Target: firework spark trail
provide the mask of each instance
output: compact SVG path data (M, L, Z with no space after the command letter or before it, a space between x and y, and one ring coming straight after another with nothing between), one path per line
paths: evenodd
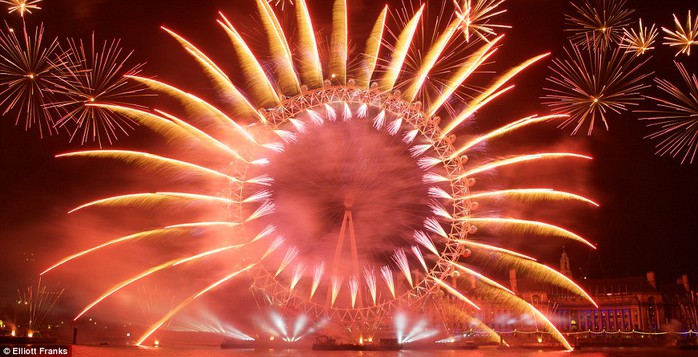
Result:
M457 177L457 179L462 179L473 175L504 166L530 161L551 159L564 158L580 158L590 160L592 159L592 157L585 155L570 153L538 153L540 154L521 155L491 162L469 170Z
M334 306L334 304L338 295L342 285L343 279L341 276L332 276L331 283L331 306Z
M528 260L533 262L537 261L535 258L528 256L522 254L514 251L498 247L486 244L476 242L472 240L456 240L456 242L466 246L471 246L479 248L486 250L500 253L512 256L521 259Z
M294 0L267 0L268 3L274 3L274 6L282 8L281 9L281 11L284 11L285 7L294 5ZM299 1L299 6L301 1Z
M248 90L255 102L267 107L273 107L281 103L281 101L264 71L262 66L239 34L225 16L219 12L223 21L217 21L224 30L230 39L232 43L240 62L240 68L242 73L245 77Z
M326 116L330 122L332 122L336 121L337 115L336 111L333 107L326 103L323 105L325 110ZM310 109L308 112L310 113Z
M254 202L265 201L270 199L272 194L269 190L261 190L250 196L246 198L241 202L245 203Z
M234 85L226 74L210 59L201 51L185 39L176 33L164 27L160 27L179 42L187 51L191 55L192 55L212 81L219 91L224 97L228 103L233 106L233 116L254 117L263 120L262 116ZM254 142L254 138L241 127L231 119L230 121L238 131L242 132L248 139Z
M411 102L415 100L419 91L423 86L428 74L432 70L435 65L463 20L462 16L456 19L452 20L448 27L439 37L431 47L425 54L421 65L409 86L405 89L402 95L404 99Z
M175 233L183 234L187 231L180 229L156 229L154 230L144 231L112 240L97 246L92 247L74 254L62 259L42 272L40 275L43 275L60 266L74 259L112 245L128 241L147 238L156 237L160 235L169 235Z
M402 125L402 118L399 118L395 120L388 125L388 133L393 136L397 134L400 129L400 128Z
M421 231L415 231L414 236L415 240L424 247L430 251L437 256L439 256L439 253L430 237L425 233Z
M397 249L392 257L393 260L402 272L406 278L410 286L410 287L414 287L409 265L405 251L402 249Z
M181 121L174 120L174 117L165 115L162 111L157 113L167 116L165 117L156 114L133 108L116 105L96 104L89 104L89 106L101 107L124 115L147 127L166 138L170 140L190 140L193 138L213 144L215 141L214 139L206 140L206 136L202 135L202 132L187 124L186 125ZM232 150L229 149L224 151L244 161L245 160ZM130 77L135 79L140 81L139 77ZM194 132L196 129L198 133Z
M644 27L641 19L639 19L639 26L637 31L633 28L629 30L627 28L623 28L624 34L618 47L625 49L627 52L631 52L638 56L643 55L648 51L654 49L653 45L658 34L658 31L653 23L651 27Z
M184 258L174 259L154 267L148 269L113 286L107 290L100 296L89 304L78 314L72 320L76 321L82 316L94 307L107 298L122 289L133 283L149 276L159 271L185 263L197 260L209 256L244 246L245 245L235 245L233 246L228 246L215 249Z
M273 252L284 244L285 240L286 239L282 236L278 236L270 245L260 259L260 261L262 261L268 256L273 253Z
M437 277L432 277L436 283L449 293L464 302L470 305L476 309L481 310L478 306L465 296L457 290Z
M542 313L532 305L517 295L505 293L503 294L499 289L484 286L481 290L481 292L485 298L497 299L500 301L513 308L517 308L520 313L531 313L534 317L534 319L542 321L545 329L547 329L552 337L560 343L565 349L569 350L573 349L571 347L564 337L550 320Z
M290 118L289 121L293 126L298 134L304 134L306 131L306 124L303 122L299 120L292 118Z
M610 129L607 119L608 110L618 114L624 111L630 106L636 106L641 99L640 92L649 86L643 83L652 73L640 73L641 69L650 58L639 61L637 57L618 47L604 51L596 51L590 48L583 50L577 45L571 44L569 48L565 48L566 59L554 59L552 64L549 68L555 74L547 79L553 86L544 88L548 93L543 97L543 103L549 106L553 112L569 114L568 118L558 126L563 128L572 123L577 122L571 134L575 134L588 120L589 124L588 135L592 134L597 118L601 120L606 129Z
M322 67L319 56L317 43L310 15L306 4L304 0L298 0L296 8L296 15L298 28L299 48L298 54L299 56L299 62L301 82L306 84L311 88L317 88L323 83Z
M393 273L389 266L382 266L380 269L382 278L383 278L390 292L392 297L395 298L395 285L393 275Z
M449 262L450 265L467 274L477 278L487 284L503 290L509 293L514 294L514 292L493 280L475 271L460 264L453 262Z
M347 79L347 74L348 40L348 25L346 0L338 0L333 3L332 16L332 28L330 40L330 72L332 77L341 84L345 84Z
M154 193L139 193L116 196L96 200L77 207L67 213L73 213L84 208L96 206L118 206L151 207L168 201L181 202L212 202L226 205L236 203L233 200L216 196L177 192L158 192Z
M433 173L429 172L423 175L423 182L427 184L437 183L449 181L449 179L441 175L440 175Z
M424 221L424 225L427 230L431 232L440 236L445 239L448 239L448 234L438 221L434 218L433 217L429 217Z
M378 88L382 91L389 91L393 89L408 52L412 39L417 29L417 27L424 9L424 5L422 5L413 17L405 26L403 30L398 37L392 53L393 55L383 76L378 82Z
M293 143L297 141L297 136L293 133L289 131L283 130L274 130L274 133L278 135L284 142L289 143Z
M357 118L362 119L367 117L368 111L368 105L366 104L361 104L357 110Z
M565 275L543 264L537 262L534 258L523 255L519 253L485 244L474 242L470 240L458 242L475 250L482 249L497 255L497 260L508 265L515 267L517 271L528 275L536 281L545 282L565 289L588 300L592 304L596 306L596 302L578 285Z
M229 176L221 172L188 162L164 157L148 153L135 151L121 150L86 150L56 155L55 158L70 157L93 157L97 158L104 157L123 161L127 163L147 167L151 167L155 169L164 167L173 170L179 170L199 173L208 176L223 178L232 182L240 182L239 179Z
M504 135L521 128L531 125L555 119L568 118L568 115L564 114L558 114L556 115L550 115L539 117L535 115L523 118L507 124L499 128L479 136L465 143L452 154L448 158L450 161L474 146L488 140Z
M536 234L552 235L571 239L585 244L596 250L595 246L580 236L563 228L548 223L537 221L508 218L480 218L469 217L460 219L472 224L476 224L485 226L488 224L492 224L508 226L517 230L523 234L531 233Z
M373 126L377 129L380 130L383 126L385 122L385 110L383 110L374 118L373 122Z
M296 267L294 271L293 277L290 284L290 288L289 290L293 291L295 287L300 280L305 269L304 265L300 262Z
M564 337L551 321L542 313L532 305L530 303L526 303L537 318L544 321L546 325L549 329L553 331L551 334L566 350L571 351L573 348Z
M214 289L220 285L230 280L236 276L252 268L257 263L255 263L233 272L205 288L197 293L182 301L182 302L172 309L153 325L148 328L144 334L140 337L136 343L137 346L141 346L145 340L149 337L164 324L179 312L199 297Z
M274 275L274 277L278 276L297 256L299 252L298 248L294 247L290 247L287 251L279 267Z
M433 214L437 216L445 218L449 220L453 220L453 218L451 214L440 204L437 202L433 201L429 203L429 206Z
M348 285L349 285L351 300L351 308L355 308L359 287L359 281L357 276L352 276L349 281Z
M319 265L315 266L314 271L312 284L310 294L310 300L313 297L320 283L322 277L324 273L324 261Z
M249 222L251 221L270 214L275 210L276 206L272 201L265 201L262 205L245 220L245 222Z
M664 44L673 47L679 47L676 56L683 53L690 57L690 50L693 45L698 45L698 16L692 21L690 10L689 9L685 26L682 25L674 13L675 32L663 27L661 28L666 34L664 38Z
M16 12L23 18L25 13L32 14L32 10L39 10L42 8L38 4L43 0L0 0L0 3L8 5L8 14L13 14L11 13Z
M500 343L509 348L509 345L504 338L493 329L475 317L471 315L461 308L459 304L444 299L441 303L441 306L445 314L453 315L458 320L463 321L473 328L474 331L478 331L491 342ZM438 341L436 343L449 341L451 337Z
M545 270L547 274L554 275L558 278L555 279L556 284L588 300L593 305L598 308L598 305L585 290L566 276L551 268L543 264L536 264L540 269Z
M276 231L276 227L273 225L268 225L249 242L255 242L270 235Z
M685 151L681 160L682 165L687 159L692 164L698 149L698 77L689 73L682 63L674 62L679 71L687 89L683 89L667 80L656 78L655 82L657 86L668 98L652 97L648 96L647 98L654 100L660 109L639 111L653 115L640 119L649 121L648 127L657 128L656 132L646 136L646 138L662 140L656 145L656 154L661 156L667 154L675 157Z
M450 201L454 200L454 197L441 188L434 186L433 186L428 189L428 192L429 196L438 199L445 199Z
M351 109L347 103L345 102L343 102L343 108L342 113L343 121L350 121L352 117L352 113Z
M418 157L422 155L431 148L431 145L427 144L423 144L421 145L416 145L410 148L409 151L411 156L414 157Z
M496 51L495 45L504 37L500 36L487 43L465 60L465 62L459 67L451 78L445 82L444 87L437 98L430 103L426 111L430 116L434 116L446 101L451 98L453 94L469 77L472 74Z
M216 149L217 153L221 151L233 157L234 159L239 160L245 163L249 163L249 161L244 158L239 154L226 145L199 129L187 123L176 117L161 110L156 109L155 112L162 116L162 117L170 120L180 127L181 130L189 134L191 138L194 138L212 148Z
M500 76L481 93L470 101L462 112L452 119L451 123L442 130L440 137L442 139L452 132L455 128L467 119L480 108L503 93L513 87L511 86L500 90L501 87L526 68L543 58L547 57L551 53L547 53L532 58L511 69Z
M273 11L267 2L263 0L257 0L256 2L263 26L267 35L268 42L272 55L273 61L276 67L275 69L278 76L279 88L284 95L294 95L300 93L300 84L293 67L293 62L290 49L283 31L279 22Z
M549 188L527 188L525 189L514 189L491 191L489 192L471 193L464 197L465 199L474 200L472 199L495 198L505 196L513 196L521 199L525 201L542 200L575 200L588 203L598 207L599 204L585 197L567 192L559 191Z
M310 109L306 111L310 117L312 122L316 125L322 125L324 122L323 116L316 112ZM332 113L334 113L334 110L330 107ZM336 113L335 116L336 118Z
M419 132L417 129L406 132L405 135L403 137L403 142L407 144L409 144L414 141L416 137Z
M375 23L367 40L365 54L363 60L363 70L358 73L356 80L357 85L366 89L369 89L370 81L373 76L377 61L380 48L383 38L385 22L388 10L387 4L383 9Z
M201 113L207 113L207 119L213 119L220 127L225 129L227 133L233 134L236 133L240 135L248 141L256 144L254 137L222 111L211 104L191 94L163 82L148 78L137 76L129 76L129 78L139 82L156 91L165 93L182 103L187 111L195 116ZM120 110L126 115L139 113L131 108L125 108L118 106L104 106L112 110Z
M574 3L572 5L578 13L575 15L566 15L566 21L574 27L564 30L572 33L570 38L576 45L592 47L603 50L614 44L618 43L621 40L623 28L628 27L631 23L630 15L635 11L626 7L626 0L586 0L581 6Z
M427 266L423 256L421 252L417 246L412 246L411 249L413 253L417 258L427 274L429 273L429 270Z
M367 268L369 267L365 268L363 272L366 283L369 289L370 294L374 305L376 304L377 294L377 286L376 282L375 271L373 268Z

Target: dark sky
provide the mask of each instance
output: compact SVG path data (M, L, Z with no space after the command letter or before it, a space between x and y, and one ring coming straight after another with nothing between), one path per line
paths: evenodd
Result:
M647 271L657 271L659 279L669 280L688 272L694 281L698 278L696 255L698 251L698 165L680 164L679 160L653 155L654 142L641 139L650 132L633 113L611 116L610 133L598 127L591 138L581 135L569 139L595 157L585 177L589 196L602 204L600 208L581 211L566 226L598 244L598 251L592 252L583 247L567 244L573 267L592 277L611 277L643 274ZM0 117L0 241L1 247L0 272L3 294L12 293L21 281L46 266L68 239L65 212L92 197L102 196L128 181L111 171L107 165L53 159L53 155L78 148L79 144L68 144L65 136L39 139L36 132L13 126L13 116ZM227 39L215 22L219 9L234 21L246 21L251 25L245 33L254 33L251 0L147 0L45 0L40 11L26 18L32 26L44 21L48 36L88 38L93 30L99 39L121 38L124 48L133 50L136 61L146 62L144 74L157 75L196 93L210 92L197 67L173 40L158 28L163 24L186 36L212 57L230 68L231 50ZM512 25L492 67L501 70L540 53L550 51L560 57L565 39L563 14L572 10L568 2L560 0L508 0L504 7L508 9L499 22ZM496 115L512 115L512 119L548 110L538 103L548 72L548 61L533 67L515 79L518 88L501 102L508 104ZM693 0L668 0L655 7L655 1L629 0L629 7L635 7L646 22L655 21L661 26L672 27L672 11L684 17L690 3L694 4L693 13L698 13ZM351 0L349 4L351 32L362 42L369 23L374 20L383 4L375 1ZM647 68L663 78L675 78L672 50L659 46L658 50ZM116 144L121 148L147 145L148 135L138 132ZM329 1L309 1L312 13L329 13ZM692 57L678 57L693 73L698 72L697 48ZM560 246L541 255L555 266ZM564 138L570 133L553 129L544 133ZM23 264L22 256L34 253L36 262ZM2 15L14 27L19 23L15 15ZM496 114L488 110L482 113L483 120Z

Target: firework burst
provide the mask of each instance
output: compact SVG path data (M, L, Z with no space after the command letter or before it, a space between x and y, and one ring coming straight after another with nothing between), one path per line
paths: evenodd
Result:
M674 14L675 31L662 27L662 29L665 33L664 44L669 46L678 48L676 55L683 54L690 56L691 47L698 44L698 16L692 20L690 10L687 15L687 19L685 25L682 24Z
M458 26L462 30L467 42L470 42L471 36L475 36L478 38L488 42L490 37L496 36L496 29L512 28L512 26L490 23L495 17L507 11L505 9L499 10L499 7L505 0L453 0L456 10L456 15L460 22Z
M633 28L629 30L626 28L623 29L624 33L623 37L618 47L625 49L628 52L634 53L637 56L643 55L649 50L654 49L653 45L658 34L658 32L654 24L650 27L643 26L642 19L640 19L637 31Z
M12 111L17 112L15 126L23 119L25 130L37 128L41 136L57 133L50 110L46 106L54 95L52 91L58 81L59 73L57 69L61 64L63 56L59 55L59 47L57 39L45 41L43 25L35 28L33 36L23 27L20 40L16 32L8 26L0 35L0 107L5 115Z
M43 0L0 0L0 3L8 5L8 13L17 12L22 18L24 15L26 13L32 14L32 10L40 10L39 3Z
M350 66L346 0L337 0L333 7L329 59L321 60L310 14L304 0L295 0L295 28L300 38L291 43L273 9L267 0L256 0L267 42L268 58L255 57L239 34L224 17L220 23L238 55L243 81L234 81L211 59L182 36L167 30L201 66L221 95L218 105L158 80L136 77L132 79L181 102L187 121L161 111L150 112L124 105L95 104L130 118L180 147L180 143L210 153L204 156L177 149L173 158L147 153L119 150L83 151L60 157L104 157L172 173L202 178L208 185L189 185L187 192L129 193L96 200L72 210L73 214L100 209L145 209L168 215L171 211L156 209L164 205L205 211L206 217L113 239L64 258L43 273L106 252L158 238L164 246L170 237L227 229L235 232L201 253L172 257L133 275L99 296L113 296L130 284L173 270L179 262L216 261L224 268L209 274L169 311L149 327L137 341L140 345L165 323L202 296L233 282L239 274L250 273L254 294L265 298L258 303L308 311L358 333L375 334L385 316L394 316L400 308L422 306L439 294L452 294L465 314L480 308L460 282L452 283L454 266L486 283L487 289L477 291L482 302L503 297L509 306L531 312L565 349L571 347L547 318L501 285L462 264L467 249L481 249L503 255L503 260L590 300L586 294L559 273L521 254L474 241L479 224L485 232L492 226L532 236L550 236L591 244L575 233L549 223L518 218L502 219L484 214L474 217L473 185L478 174L515 163L590 157L569 153L536 153L477 165L468 163L467 155L481 143L496 140L523 127L566 117L562 115L528 116L461 141L455 135L477 110L496 100L512 86L507 83L521 71L547 55L536 56L494 78L491 84L450 109L446 106L456 88L466 86L468 77L492 54L497 38L475 50L473 56L450 59L461 64L455 72L442 71L440 94L417 101L427 79L453 41L467 42L467 38L453 35L464 18L455 18L434 38L423 43L426 55L415 65L417 76L401 76L424 14L422 7L391 31L386 30L386 9L378 17L355 68ZM473 34L487 38L489 22L501 1L463 1L453 11L469 8ZM526 201L545 200L594 202L571 193L534 189L499 193ZM385 46L383 33L394 33L395 42ZM261 64L273 62L273 75L268 75ZM82 311L100 308L99 302Z
M635 11L626 8L626 0L587 0L581 5L573 3L572 4L576 11L576 15L567 15L566 18L571 27L564 30L572 33L570 38L577 46L592 46L601 49L605 49L611 45L619 43L623 34L623 28L630 25L630 15Z
M698 77L694 74L690 74L681 63L675 62L685 84L684 89L664 79L655 78L656 86L667 96L663 97L646 97L655 101L660 110L640 111L653 115L642 119L650 121L647 126L657 130L645 138L661 140L656 146L658 156L667 154L673 157L681 156L681 163L688 161L692 164L698 149Z
M113 144L120 134L127 135L137 123L128 117L98 105L126 105L132 103L133 99L144 94L144 87L126 78L138 74L141 64L129 67L127 63L132 53L122 53L119 40L105 41L100 48L96 46L94 34L86 47L82 40L69 39L65 58L63 64L57 68L60 72L55 87L56 99L46 105L60 113L60 117L56 122L56 126L68 128L72 141L78 137L82 144L90 141L98 143L100 147Z
M583 125L588 122L588 135L590 135L600 119L607 131L609 127L607 117L610 111L618 114L628 110L628 106L636 106L642 98L640 94L641 90L647 87L643 82L652 73L641 73L641 68L648 60L638 61L635 56L619 48L606 51L596 51L589 46L585 49L571 42L569 47L565 49L566 59L555 59L550 69L555 74L547 79L553 86L544 89L549 93L543 97L543 101L554 111L569 114L568 118L561 123L559 127L565 127L574 123L572 134L576 134Z

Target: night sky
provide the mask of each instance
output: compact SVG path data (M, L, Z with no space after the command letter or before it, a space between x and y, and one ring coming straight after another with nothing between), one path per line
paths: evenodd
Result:
M698 276L696 257L698 250L698 164L680 164L680 160L654 155L653 141L642 139L651 132L638 118L637 112L620 115L611 114L609 133L598 126L590 138L583 134L568 138L570 130L560 131L550 124L536 135L550 135L581 148L595 158L584 173L585 193L601 204L601 208L580 210L562 224L599 245L596 252L579 245L566 243L577 277L615 277L657 272L659 281L669 281L686 272L694 282ZM22 126L14 126L14 115L0 117L0 240L2 255L0 262L0 296L12 296L18 287L52 261L67 241L77 237L68 237L66 212L91 198L104 196L129 182L107 164L54 159L55 154L81 148L79 143L68 143L65 135L39 139L37 131L25 132ZM200 70L175 41L158 28L164 25L185 36L230 71L234 71L228 39L215 22L219 9L235 23L245 22L252 25L243 32L253 34L253 0L189 0L43 0L42 9L26 18L31 26L44 22L48 36L88 38L93 30L99 40L121 38L124 49L134 49L133 62L145 62L144 75L153 75L204 96L212 92ZM508 11L497 22L512 25L490 67L500 71L537 54L550 51L553 57L562 55L566 34L563 14L573 11L568 1L559 0L508 0L504 6ZM549 112L539 101L548 74L549 59L534 66L512 81L518 86L500 102L479 113L479 120L485 122L491 117L509 116L513 119L534 113ZM629 0L629 7L635 8L645 23L656 22L660 26L673 27L672 11L683 19L692 2L692 13L698 13L694 0L667 0L656 6L657 1ZM360 43L383 5L380 1L349 0L350 36ZM657 49L645 71L653 71L661 78L676 79L673 50L656 43ZM138 131L117 143L116 148L147 147L153 145L149 134ZM557 267L561 242L537 254ZM330 14L330 1L309 1L311 14ZM698 51L690 57L678 56L692 74L698 72ZM12 26L20 26L19 16L2 14L2 18ZM326 27L330 21L317 19L316 28ZM34 262L23 261L32 253ZM647 93L657 94L656 87Z

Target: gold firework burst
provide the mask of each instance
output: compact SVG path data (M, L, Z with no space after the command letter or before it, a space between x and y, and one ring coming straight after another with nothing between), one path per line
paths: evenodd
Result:
M609 111L619 114L623 111L627 111L627 106L636 106L641 99L640 91L649 86L642 83L651 73L641 73L641 68L648 60L638 61L636 57L619 48L607 51L599 51L590 46L579 46L571 42L569 47L565 49L566 59L555 59L550 68L555 74L547 79L553 86L544 88L548 93L543 98L544 102L555 112L564 113L571 115L559 126L564 127L576 122L571 134L576 134L581 127L588 121L588 135L591 135L598 119L602 122L605 128L609 129L607 117Z
M678 47L676 55L683 54L690 56L691 47L698 44L698 15L692 22L692 18L690 10L687 15L687 19L685 25L682 25L674 13L673 15L675 24L675 31L662 27L662 29L665 33L664 44L673 47Z
M32 10L39 10L42 8L37 5L43 0L0 0L0 4L1 3L9 5L8 8L8 13L17 12L22 18L24 15L26 13L32 14Z
M653 45L658 34L658 31L653 23L650 28L643 26L641 18L639 21L639 27L637 31L633 28L629 30L626 28L623 29L624 35L619 46L629 52L635 53L636 57L644 54L649 50L654 49Z
M507 11L505 9L499 10L497 9L505 0L453 0L456 10L456 15L461 21L460 27L464 34L466 41L469 42L471 36L476 36L485 41L489 41L489 38L497 35L496 29L511 28L511 26L491 23L494 17Z
M626 0L587 0L582 5L572 4L576 11L576 15L566 15L566 20L572 27L564 30L572 33L570 38L577 46L585 46L592 45L596 48L604 49L611 45L620 41L623 33L623 28L630 25L630 15L635 11L626 7Z
M657 130L651 134L645 138L661 140L656 146L656 154L662 156L667 154L676 157L682 155L681 163L688 161L692 164L698 149L698 77L694 74L689 74L684 65L675 61L676 66L686 86L682 88L665 79L655 78L656 86L667 96L663 97L646 96L654 101L660 109L639 111L652 114L652 116L640 119L650 121L647 126Z
M71 141L78 137L82 144L92 140L101 146L113 144L120 134L127 134L137 123L127 117L94 105L99 104L110 104L114 105L131 103L136 97L144 95L144 87L126 79L139 73L141 65L126 66L132 53L122 53L119 40L105 41L100 48L95 43L94 34L88 47L80 40L69 39L65 59L57 69L60 73L55 84L55 99L47 107L56 109L60 116L56 123L57 127L66 127L71 135Z
M58 54L59 47L57 39L46 42L43 36L44 30L42 25L35 29L33 37L24 26L21 41L14 30L8 27L6 31L0 32L0 108L4 107L3 115L13 111L17 112L15 125L17 125L23 117L26 131L34 127L38 128L41 138L46 133L50 135L57 133L51 113L46 105L51 102L53 95L52 90L58 80L59 75L57 68L62 61L63 56Z

